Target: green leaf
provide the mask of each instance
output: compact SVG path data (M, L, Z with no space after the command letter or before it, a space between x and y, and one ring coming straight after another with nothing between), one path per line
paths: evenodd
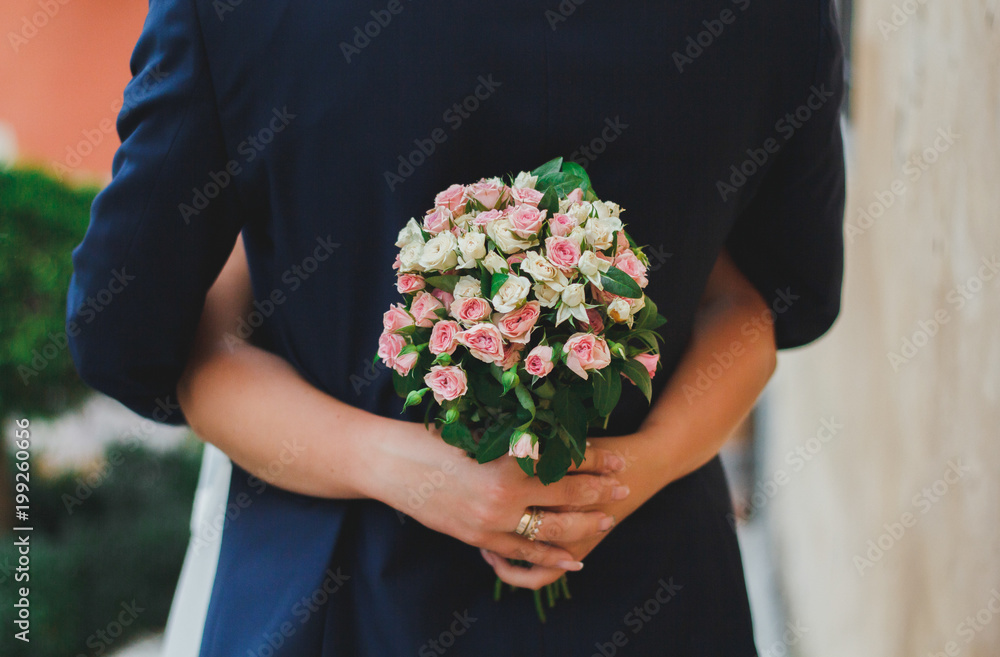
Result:
M559 172L563 164L563 157L557 157L536 168L536 169L531 172L531 175L541 177L547 174Z
M404 377L393 371L393 382L396 393L401 397L406 398L408 394L412 391L418 390L424 386L424 382L416 376L416 368L408 375Z
M637 283L627 274L616 267L610 266L608 271L602 274L601 281L605 291L623 297L637 299L643 297L643 292Z
M481 261L479 265L481 280L481 293L484 298L491 298L492 296L490 293L492 285L492 274Z
M552 401L553 410L557 420L581 450L586 442L588 425L586 409L576 394L568 387L561 387L556 393Z
M558 213L559 207L559 200L558 195L554 188L550 187L545 191L543 196L538 205L538 209L547 211L547 216L551 218L554 214Z
M520 385L515 388L515 393L522 407L529 411L533 420L536 412L536 408L533 397L530 391L526 386Z
M540 481L546 485L560 480L566 473L572 461L569 450L561 440L548 440L536 466L536 473Z
M563 171L580 179L580 183L578 186L585 192L591 188L591 182L589 176L584 167L577 163L572 161L568 161L563 164L562 169Z
M490 292L487 296L487 298L491 298L496 295L500 288L509 278L509 274L500 273L502 274L496 274L492 276L492 280L490 288Z
M477 461L482 464L501 457L509 451L511 436L517 424L517 418L512 414L506 414L501 417L485 431L479 442L476 455Z
M518 458L516 459L519 465L525 473L529 476L534 476L535 461L529 457L525 457L523 458Z
M461 423L456 422L444 426L441 431L442 439L449 444L471 452L475 447L475 443L472 434L468 427Z
M438 275L425 278L425 283L431 286L442 290L449 293L453 292L455 286L460 278L459 275L452 274L450 275Z
M651 404L651 398L652 392L650 376L645 366L637 360L631 359L621 363L621 370L639 389Z
M607 416L615 409L621 394L621 378L616 367L610 366L602 370L591 372L594 389L594 406L600 416Z

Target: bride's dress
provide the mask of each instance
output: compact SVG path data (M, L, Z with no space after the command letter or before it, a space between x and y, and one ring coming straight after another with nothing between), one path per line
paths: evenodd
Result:
M217 566L232 467L227 455L211 445L206 443L193 506L191 521L191 536L166 626L162 654L171 657L198 657L204 625Z

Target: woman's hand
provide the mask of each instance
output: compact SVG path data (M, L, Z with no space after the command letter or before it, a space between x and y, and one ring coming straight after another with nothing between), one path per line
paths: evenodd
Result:
M716 455L727 438L749 412L775 368L776 356L771 310L723 250L715 264L700 303L690 344L663 392L659 396L639 431L631 435L609 438L592 438L587 453L589 458L592 449L621 456L628 467L614 475L632 491L625 499L554 507L555 512L598 511L614 517L616 526L669 483L699 468ZM483 556L505 582L525 581L541 586L555 581L561 573L548 570L519 568L488 554ZM569 551L575 560L583 560L608 534L593 534L582 537L568 534L548 537L556 548ZM707 389L697 383L700 374L717 363L719 354L727 354L731 364ZM564 480L579 476L571 473Z
M600 448L589 448L584 466L559 482L545 486L535 477L528 477L511 457L505 456L486 464L480 464L417 424L410 424L398 435L384 434L361 466L368 472L366 494L411 516L425 526L458 539L500 559L521 559L537 565L530 569L520 568L500 576L504 581L517 586L537 588L569 571L579 570L583 564L567 550L545 542L559 540L576 544L602 536L612 525L614 519L598 508L628 497L628 490L620 485L616 475L626 465L620 457ZM532 506L548 508L535 542L514 533L523 513Z

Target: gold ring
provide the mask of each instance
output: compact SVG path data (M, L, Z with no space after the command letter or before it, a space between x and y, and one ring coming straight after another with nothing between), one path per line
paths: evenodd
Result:
M514 532L516 534L527 537L527 531L534 517L534 512L533 508L526 509L519 522L517 527Z
M532 516L528 527L524 535L528 540L532 541L536 540L537 535L542 523L545 514L543 510L536 509L534 514Z

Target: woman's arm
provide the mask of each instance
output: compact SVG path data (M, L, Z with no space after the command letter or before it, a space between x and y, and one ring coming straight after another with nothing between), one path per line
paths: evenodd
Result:
M624 468L622 459L595 448L580 474L548 487L525 475L512 457L480 465L418 424L385 418L357 409L317 390L281 358L236 338L238 319L250 309L251 297L248 267L240 241L208 295L192 353L179 386L180 404L191 426L201 438L216 445L237 464L267 482L298 493L327 498L374 498L408 514L424 525L475 546L489 548L506 557L523 559L546 565L560 573L582 567L566 550L534 543L513 533L525 509L531 506L569 506L627 496L610 473ZM605 531L611 520L602 511L574 510L552 516L576 540ZM415 491L443 477L445 484L414 504Z
M716 262L702 297L690 345L665 389L659 396L639 431L627 436L591 439L592 444L624 456L628 467L617 477L632 490L626 500L588 507L602 510L621 521L669 483L699 468L716 455L724 443L750 411L776 367L776 353L771 312L759 294L723 251ZM549 583L559 576L553 572L539 580L540 568L520 569L487 555L487 559L504 580ZM578 541L560 539L559 544L581 559L603 539L603 535ZM722 366L722 374L705 385L706 372Z

